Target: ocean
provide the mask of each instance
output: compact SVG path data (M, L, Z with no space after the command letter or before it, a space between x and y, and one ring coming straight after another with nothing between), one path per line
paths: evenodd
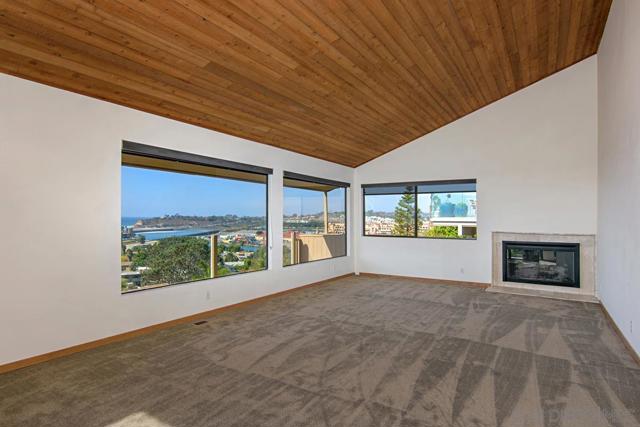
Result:
M131 226L135 224L139 219L145 219L145 217L121 217L121 226Z

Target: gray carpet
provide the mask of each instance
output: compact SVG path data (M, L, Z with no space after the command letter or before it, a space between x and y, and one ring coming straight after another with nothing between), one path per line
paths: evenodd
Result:
M0 376L0 427L13 426L357 426L640 426L640 369L606 321L597 305L521 296L487 293L480 289L420 283L412 280L350 277L217 315L201 325L183 325Z

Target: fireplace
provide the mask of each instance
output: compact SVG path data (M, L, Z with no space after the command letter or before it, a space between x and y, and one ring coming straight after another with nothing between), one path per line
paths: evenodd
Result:
M580 288L580 243L553 243L510 241L502 241L502 269L504 282L512 282Z

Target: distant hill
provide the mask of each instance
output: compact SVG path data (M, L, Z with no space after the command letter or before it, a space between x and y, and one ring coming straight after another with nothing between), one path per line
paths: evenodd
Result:
M235 229L254 228L265 227L265 216L240 216L234 215L214 216L192 216L175 214L173 215L166 215L161 217L147 218L138 221L135 225L138 228L211 228Z

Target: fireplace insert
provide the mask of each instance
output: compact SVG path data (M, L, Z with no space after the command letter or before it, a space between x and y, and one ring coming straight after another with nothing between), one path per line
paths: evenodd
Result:
M503 281L580 288L579 244L556 243L522 242L503 241L502 245L503 251Z

